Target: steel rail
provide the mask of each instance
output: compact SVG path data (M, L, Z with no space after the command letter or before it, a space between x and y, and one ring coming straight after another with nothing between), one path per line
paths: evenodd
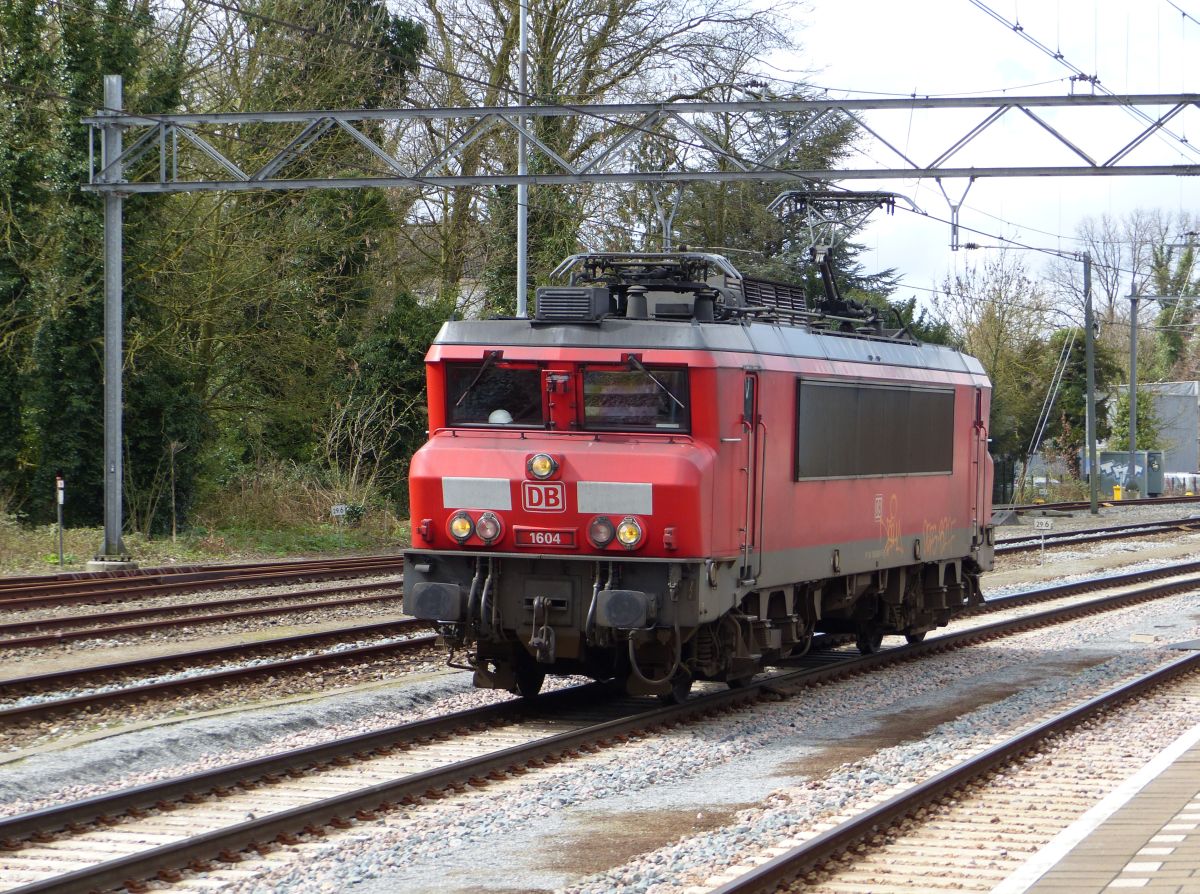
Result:
M433 645L437 638L430 634L406 639L275 661L251 666L204 673L173 680L150 683L14 707L0 708L0 725L87 707L92 707L175 690L182 691L254 676L373 657L390 651L405 652ZM264 647L277 648L281 645L293 646L307 642L350 636L377 635L389 629L401 631L429 627L426 622L414 619L393 621L232 647L222 647L189 653L210 659L218 657L241 656ZM7 689L35 687L44 692L47 685L86 677L95 672L95 668L41 674L0 681L0 687ZM108 672L140 670L172 663L169 659L123 662L101 667Z
M210 660L245 656L264 649L297 646L324 639L378 634L389 629L427 627L426 621L404 620L301 635L262 642L200 650L168 656L0 680L0 686L8 689L27 688L43 691L53 685L65 685L100 674L143 672L162 666L178 666L180 662ZM175 689L182 691L209 683L226 682L255 674L291 670L337 660L342 657L371 657L390 647L383 644L295 659L287 659L246 668L200 674L179 680L133 686L102 693L95 693L16 707L0 709L0 723L22 721L86 707L113 703L150 694L160 694ZM1102 587L1126 586L1200 571L1200 560L1150 570L1060 584L989 600L963 617L1084 593ZM421 641L413 649L433 644L435 637L430 635L405 642ZM945 636L939 636L936 641L945 641Z
M1200 495L1185 496L1166 496L1116 500L1101 500L1099 505L1106 508L1118 508L1122 506L1145 505L1159 505L1175 503L1193 503L1200 502ZM1013 504L998 504L994 506L994 510L1009 509L1019 512L1035 512L1041 510L1069 510L1090 509L1090 501L1068 501L1055 503Z
M0 640L0 648L32 646L156 629L189 626L327 608L333 608L401 598L401 582L394 580L282 594L273 594L183 605L163 606L97 614L54 617L0 624L0 635L34 631L29 636L3 636ZM47 627L74 627L136 618L178 614L186 611L326 596L387 589L395 592L350 598L329 599L198 615L188 615L107 626L57 630L53 632L44 632Z
M12 606L40 596L61 602L111 598L114 591L123 594L150 594L191 588L198 589L208 586L265 585L275 582L283 583L298 580L313 580L358 574L387 573L386 569L398 571L403 567L401 557L381 557L377 559L297 564L280 567L274 564L247 567L237 566L230 570L215 566L202 569L148 574L128 573L100 578L87 577L66 579L0 582L0 606Z
M998 542L995 548L995 555L1006 555L1039 550L1044 539L1046 546L1076 543L1082 544L1134 537L1143 533L1159 533L1178 529L1185 530L1200 527L1200 516L1187 518L1116 525L1083 530L1067 531L1035 532Z
M888 665L1159 596L1200 585L1200 580L1152 585L1142 592L1115 595L1083 604L1062 607L969 630L948 633L934 639L864 656L848 653L809 656L809 667L776 675L742 688L693 697L682 705L654 708L645 712L557 734L528 743L273 814L12 890L14 894L77 894L174 871L189 862L228 858L237 852L280 838L288 840L298 831L318 832L326 825L345 824L345 817L393 808L398 801L470 782L483 785L484 774L522 767L536 761L553 760L614 737L636 735L655 728L749 705L763 697L788 697L812 685L884 668ZM92 820L143 807L127 807L123 798L144 804L155 786L168 786L184 780L167 781L40 812L41 822L32 814L0 821L0 833L11 839L18 830L25 837L49 834L69 823L72 809ZM253 778L269 782L268 776L284 771L270 769L270 757L249 762ZM324 743L321 760L337 760L337 743ZM342 742L343 755L367 750L361 737L354 737L354 749ZM207 774L188 778L210 789L214 786ZM291 752L275 757L287 761L304 759ZM228 775L221 784L247 784L246 777L232 783ZM462 725L460 714L444 719ZM208 773L234 772L233 766Z
M1150 569L1083 579L986 599L983 605L969 610L962 617L967 617L989 611L1036 602L1043 602L1058 598L1090 592L1100 588L1110 588L1120 586L1131 586L1168 577L1179 576L1200 572L1200 560L1175 563Z
M722 691L678 705L653 707L646 711L585 726L394 780L273 814L60 876L11 889L10 894L79 894L155 876L191 862L218 859L282 837L289 840L296 832L317 830L355 816L370 816L377 810L391 808L404 799L415 799L472 782L483 785L488 774L518 771L538 762L556 762L575 752L645 733L646 729L704 717L722 708L726 710L753 702L758 694L751 689Z
M0 723L52 715L84 708L91 708L115 702L122 702L164 692L180 693L217 684L285 671L293 671L320 665L375 658L385 654L410 652L435 645L436 635L417 635L406 639L266 663L252 666L211 672L183 678L41 702L15 707L0 709Z
M920 808L951 794L990 772L1016 760L1051 737L1074 728L1099 713L1110 709L1149 690L1163 686L1181 676L1200 670L1200 652L1185 655L1167 665L1126 684L1117 687L1035 726L949 769L776 857L715 890L711 894L767 894L793 882L801 875L852 848L866 838L910 817Z
M403 557L393 554L370 554L370 555L243 562L222 562L169 565L90 571L64 571L38 575L0 576L0 590L46 583L91 581L218 572L301 569L311 567L334 567L379 562L384 563L401 561Z
M545 694L533 702L519 699L462 711L439 717L395 725L382 729L194 773L15 816L0 819L0 842L10 848L23 839L41 838L81 825L139 811L162 807L163 803L220 789L275 781L272 777L320 767L350 755L367 755L432 738L444 737L458 730L481 723L493 724L520 719L533 714L568 708L610 691L612 686L595 683Z

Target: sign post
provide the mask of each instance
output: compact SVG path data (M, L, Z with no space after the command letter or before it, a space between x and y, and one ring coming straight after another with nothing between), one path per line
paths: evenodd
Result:
M60 568L64 567L63 532L63 510L65 498L65 484L63 476L60 474L56 476L56 489L58 540L58 564Z
M339 534L339 546L344 549L344 520L347 514L348 505L339 503L331 506L330 514L338 528Z
M1052 529L1053 523L1052 519L1046 518L1034 519L1034 526L1035 530L1041 531L1041 551L1039 564L1044 564L1045 532Z

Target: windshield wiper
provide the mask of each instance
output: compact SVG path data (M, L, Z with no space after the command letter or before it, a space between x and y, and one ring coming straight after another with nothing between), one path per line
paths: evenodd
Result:
M631 354L627 358L628 364L631 370L639 371L647 377L681 409L686 411L686 405L680 400L657 378L647 369L635 355Z
M455 408L459 407L486 373L502 355L501 351L494 350L487 352L483 360L477 373L455 403Z

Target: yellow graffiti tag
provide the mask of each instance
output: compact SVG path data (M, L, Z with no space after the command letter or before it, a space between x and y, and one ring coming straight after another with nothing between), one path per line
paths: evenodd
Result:
M932 523L927 519L923 520L922 543L927 554L939 554L948 552L951 545L951 538L955 520L948 516L943 516Z
M901 543L901 524L898 509L898 498L896 494L892 494L889 499L888 506L888 514L880 520L880 535L884 542L883 549L884 555L904 552Z

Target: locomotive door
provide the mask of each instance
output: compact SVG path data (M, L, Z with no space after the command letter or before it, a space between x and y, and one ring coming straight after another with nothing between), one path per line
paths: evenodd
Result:
M972 431L971 466L972 477L971 486L971 494L972 546L978 545L981 541L983 521L981 515L986 504L987 468L987 431L983 413L983 392L981 388L975 388L974 401L974 418Z
M760 433L763 429L760 413L759 380L756 372L747 371L744 380L742 424L746 443L745 462L746 487L742 535L742 557L739 577L742 583L755 583L761 563L762 471L763 463Z

